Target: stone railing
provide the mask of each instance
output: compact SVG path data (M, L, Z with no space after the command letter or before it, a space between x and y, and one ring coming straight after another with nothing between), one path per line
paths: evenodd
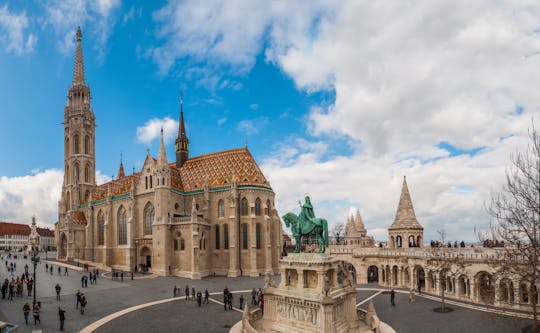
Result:
M209 221L201 216L196 216L193 221L192 218L192 216L178 216L172 218L172 223L175 224L188 223L192 223L192 221L195 223L203 223L207 224L210 222Z
M241 333L260 333L253 327L253 323L262 319L262 312L260 308L257 308L257 309L250 311L248 315L244 312L244 315L242 319L242 328Z

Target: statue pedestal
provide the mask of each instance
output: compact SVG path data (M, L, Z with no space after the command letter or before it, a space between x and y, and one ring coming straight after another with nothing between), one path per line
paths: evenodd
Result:
M280 262L281 282L278 286L274 285L272 277L267 277L267 284L264 290L264 314L256 319L245 315L243 321L242 332L306 332L334 333L357 332L372 332L364 321L359 319L356 307L356 294L355 285L351 278L344 269L341 261L334 258L330 254L307 253L288 254ZM251 317L256 313L252 312Z

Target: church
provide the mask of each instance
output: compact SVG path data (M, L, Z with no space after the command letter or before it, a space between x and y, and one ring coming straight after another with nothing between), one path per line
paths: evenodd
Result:
M73 79L64 112L64 175L61 198L59 202L59 219L55 227L58 260L82 260L100 268L128 271L146 269L160 276L176 276L198 279L208 275L239 276L258 276L268 272L277 273L282 245L282 224L274 205L275 193L247 148L232 149L194 157L189 157L189 142L185 127L183 107L180 101L179 127L175 147L175 161L169 162L162 134L157 159L147 153L142 169L130 175L126 175L121 161L117 178L100 185L96 185L95 116L91 107L90 89L85 80L82 46L82 33L79 27L76 34L77 39Z

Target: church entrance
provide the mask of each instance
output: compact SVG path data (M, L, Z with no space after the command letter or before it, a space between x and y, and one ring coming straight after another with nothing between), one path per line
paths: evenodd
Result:
M420 266L416 266L416 286L413 286L419 291L425 291L425 274L424 269Z
M379 281L378 272L378 268L379 267L371 265L373 266L369 266L367 274L367 279L368 283L378 283Z
M65 234L66 233L61 233L60 236L60 245L58 251L58 259L67 259L67 238Z
M146 246L144 246L141 250L139 260L139 267L142 272L147 272L151 270L152 264L152 259L151 250Z

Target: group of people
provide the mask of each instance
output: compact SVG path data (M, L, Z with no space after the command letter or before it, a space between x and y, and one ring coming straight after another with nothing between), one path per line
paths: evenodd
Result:
M450 248L454 247L455 248L459 248L457 247L463 248L466 246L464 241L461 241L459 244L456 240L452 245L452 242L449 242L446 244L441 243L443 242L431 240L430 242L430 246L433 248L447 247Z
M483 241L483 247L504 247L504 241L493 240L491 239L487 239Z
M192 301L197 300L198 306L200 306L203 304L208 304L209 302L209 294L208 289L204 289L204 301L203 298L203 294L200 290L196 292L194 287L191 288L191 293L190 295L190 290L189 286L186 285L185 290L185 299L188 300L191 294L191 298ZM180 288L175 285L173 288L173 297L180 297Z

